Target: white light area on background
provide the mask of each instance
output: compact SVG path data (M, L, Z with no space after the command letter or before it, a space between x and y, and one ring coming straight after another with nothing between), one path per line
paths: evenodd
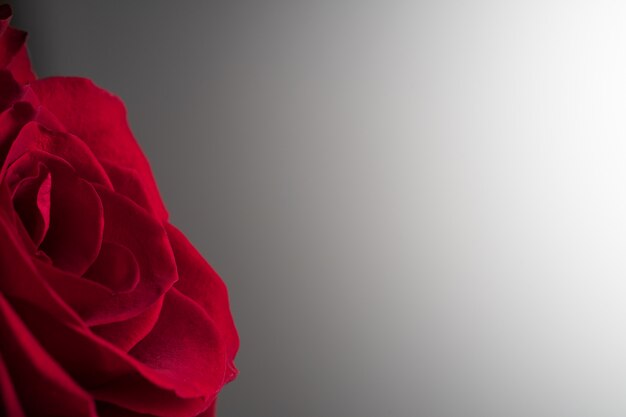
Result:
M291 162L275 175L290 176L296 197L298 233L309 243L302 257L319 261L307 267L318 271L307 287L310 316L330 362L335 366L337 385L361 385L372 396L362 400L382 415L459 416L621 416L626 410L626 137L626 7L621 3L563 2L446 2L429 5L401 4L373 6L362 25L370 30L349 32L338 41L334 30L327 39L295 41L303 57L289 73L297 76L284 102L317 103L301 115L298 105L282 114L284 124L292 124L289 137L309 128L314 131L285 154Z

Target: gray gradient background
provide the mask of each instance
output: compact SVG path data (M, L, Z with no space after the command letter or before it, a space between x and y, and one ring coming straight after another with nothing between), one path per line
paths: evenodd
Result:
M626 4L619 1L195 1L23 1L14 1L17 25L31 32L30 50L39 75L85 75L125 99L133 129L151 162L174 223L184 231L227 281L242 342L238 363L242 375L223 392L220 416L337 417L415 416L420 417L624 417L626 411Z

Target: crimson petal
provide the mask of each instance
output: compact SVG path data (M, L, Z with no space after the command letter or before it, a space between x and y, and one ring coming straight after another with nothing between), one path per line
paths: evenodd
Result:
M50 222L50 205L51 183L51 176L46 167L40 164L36 175L22 179L15 188L13 192L13 203L16 210L18 212L36 247L40 245L46 235Z
M36 112L34 108L28 103L20 101L15 103L9 108L0 114L0 163L3 163L10 147L24 124L35 116Z
M115 293L121 293L130 291L136 288L139 281L140 275L139 267L132 252L121 244L105 241L102 245L100 252L96 260L83 277L88 278L105 286Z
M0 353L18 393L21 397L23 407L27 415L61 415L69 417L96 417L95 408L92 398L69 377L39 344L1 293L0 294L0 338L2 342L0 346Z
M36 78L32 70L25 43L28 35L24 32L8 26L12 17L12 8L8 5L2 5L0 8L0 68L4 68L8 69L14 78L21 84L29 82Z
M96 258L100 250L104 226L103 221L103 209L98 194L91 184L74 175L52 171L52 182L50 214L50 226L44 240L41 245L41 249L53 260L54 264L64 270L81 275L89 268Z
M215 323L225 344L228 363L228 372L225 377L225 383L235 378L238 372L234 365L234 359L239 347L239 338L230 311L228 295L225 284L216 272L180 231L170 224L166 224L166 228L170 242L172 246L178 268L179 280L174 287L180 291L199 305Z
M124 351L127 352L146 336L154 327L159 317L163 302L163 296L157 301L140 314L127 320L101 325L91 326L91 330L98 335L102 337Z
M169 217L160 196L148 162L136 141L127 123L125 106L119 98L95 85L91 80L73 77L50 77L40 80L34 81L30 85L44 107L50 109L69 132L77 136L87 144L99 161L113 161L118 165L127 167L136 171L148 197L149 203L145 208L152 212L157 218L164 220Z
M81 177L90 182L100 184L112 188L112 186L105 172L89 148L78 138L70 134L50 130L34 120L25 124L18 135L15 139L10 149L6 159L6 164L10 164L26 152L33 151L41 151L54 155L68 163L77 173Z
M139 269L140 279L135 288L125 292L115 292L100 283L77 276L46 270L45 277L62 299L74 309L89 326L100 325L127 320L140 314L165 294L172 286L177 279L176 267L171 247L164 229L160 223L146 211L127 198L101 186L94 185L103 207L104 225L103 240L122 246L130 251Z
M5 363L1 355L0 356L0 415L4 416L21 417L25 417L25 415L12 382Z

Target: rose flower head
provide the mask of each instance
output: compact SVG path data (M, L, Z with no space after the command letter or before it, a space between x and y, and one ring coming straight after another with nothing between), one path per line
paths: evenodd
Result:
M217 393L238 374L233 362L239 343L230 310L224 282L178 229L171 225L149 166L126 121L126 111L121 100L84 78L58 77L35 79L25 46L26 34L9 26L11 8L0 5L0 415L12 417L45 416L83 417L108 416L149 416L172 417L214 416Z

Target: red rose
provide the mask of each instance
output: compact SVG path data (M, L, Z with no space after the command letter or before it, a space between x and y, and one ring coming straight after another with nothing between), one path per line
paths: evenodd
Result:
M51 78L35 80L24 45L25 33L7 26L12 12L8 6L0 6L0 416L130 416L149 415L171 417L214 415L216 395L237 373L233 363L239 340L230 314L226 289L219 277L178 229L169 224L168 217L147 162L128 127L122 101L87 80L78 78Z

